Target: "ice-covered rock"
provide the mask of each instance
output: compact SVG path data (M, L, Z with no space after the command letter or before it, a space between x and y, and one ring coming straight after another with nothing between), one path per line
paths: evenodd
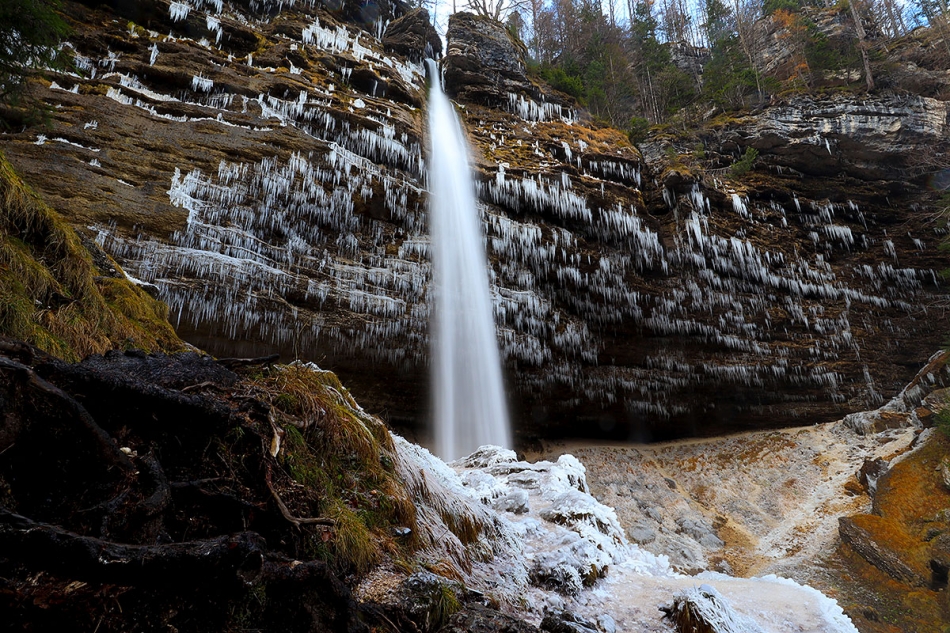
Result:
M431 538L426 541L431 557L450 555L469 564L458 568L465 584L549 631L598 631L602 633L631 630L653 633L669 632L668 625L660 623L657 609L675 596L691 596L721 622L749 627L722 631L765 631L772 633L856 633L838 605L814 589L774 576L744 580L706 571L698 576L684 576L673 571L666 556L651 554L627 542L615 512L589 495L585 466L573 456L563 454L555 461L524 462L509 450L483 446L475 453L448 466L421 448L396 438L403 469L420 504L420 530L427 534L449 534L444 543ZM478 538L467 545L453 542L452 528L462 520L478 526ZM682 529L705 535L709 524L682 521ZM529 501L508 510L505 506L514 493L525 493ZM483 619L470 614L458 617L475 625Z
M599 503L589 494L583 465L571 455L563 455L555 462L544 461L533 463L518 461L514 451L484 445L474 453L451 464L459 472L459 479L473 497L501 512L505 512L514 530L524 538L531 582L573 596L605 575L610 566L625 559L626 540L613 510Z
M691 633L695 631L703 631L709 633L766 633L753 619L735 612L719 592L713 587L707 584L703 584L698 587L687 589L675 595L671 604L661 607L665 618L671 621L679 633Z

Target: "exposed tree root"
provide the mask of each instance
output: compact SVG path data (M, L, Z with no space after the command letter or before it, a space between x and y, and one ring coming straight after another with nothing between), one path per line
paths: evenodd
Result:
M77 580L127 585L200 584L212 580L223 581L237 579L249 586L261 580L263 565L264 539L256 533L246 532L206 540L158 545L128 545L80 535L55 526L36 522L25 517L0 508L0 549L6 552L6 557L34 571L48 571L66 574Z

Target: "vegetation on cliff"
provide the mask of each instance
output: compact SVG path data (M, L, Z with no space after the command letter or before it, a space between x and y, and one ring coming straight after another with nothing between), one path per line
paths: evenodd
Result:
M41 349L68 360L77 360L87 355L115 348L141 348L149 350L173 350L185 347L167 320L167 307L124 277L117 264L91 243L84 243L72 228L31 189L26 185L0 152L0 334L30 342Z
M20 105L26 86L26 80L32 69L63 68L68 65L68 57L60 46L68 31L68 26L58 12L60 5L59 0L5 0L0 6L0 80L0 105ZM4 118L0 115L0 124Z
M41 349L68 360L74 360L115 348L140 348L148 350L175 350L185 347L168 322L168 308L127 279L115 262L91 243L84 243L69 225L24 183L4 156L0 153L0 334L28 341Z
M622 129L641 118L655 124L685 117L695 123L712 108L739 109L766 102L792 92L817 92L831 89L872 90L878 73L888 74L889 69L880 63L898 40L911 36L912 27L929 23L935 58L927 66L940 69L950 57L947 36L947 4L934 0L898 4L890 0L858 0L830 3L807 0L704 0L693 4L679 1L586 3L574 0L534 1L505 6L510 30L525 40L538 73L558 89L579 99L594 115ZM472 9L481 10L480 3L472 3Z

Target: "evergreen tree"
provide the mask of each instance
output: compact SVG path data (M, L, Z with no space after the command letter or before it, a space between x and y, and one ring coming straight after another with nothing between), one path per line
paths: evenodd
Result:
M652 4L642 1L636 7L630 25L630 45L631 67L634 71L643 115L646 119L655 123L663 122L670 113L687 104L693 95L692 79L673 64L668 44L661 42L658 36L659 26L657 18L653 15Z
M68 27L58 12L60 0L1 0L0 5L0 103L17 104L23 94L26 80L32 69L61 68L66 66L66 56L60 51L60 44L68 32Z
M709 43L710 59L704 70L702 94L704 98L725 109L745 107L749 96L754 92L762 94L761 79L757 70L753 67L751 51L745 46L740 33L740 25L734 11L720 0L705 0L704 10L705 16L704 30Z

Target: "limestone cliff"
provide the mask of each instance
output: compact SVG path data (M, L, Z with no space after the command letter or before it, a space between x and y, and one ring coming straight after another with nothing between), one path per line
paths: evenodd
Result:
M937 272L945 266L920 164L921 147L936 154L948 140L946 100L893 94L792 98L745 116L706 121L701 132L654 137L638 151L620 132L591 123L583 111L527 74L519 46L498 26L458 15L450 23L444 68L447 90L457 98L470 135L487 230L495 305L515 410L523 433L603 434L647 438L804 423L867 408L900 389L943 338L937 305L946 295ZM429 270L425 185L424 74L417 60L434 41L419 20L407 26L399 5L354 26L315 2L230 4L156 1L137 3L134 14L66 2L77 68L38 90L53 109L52 128L4 134L2 149L53 205L136 276L157 286L182 337L223 356L269 352L314 359L337 370L367 406L403 423L417 424L425 411ZM732 179L728 167L751 145L761 154L749 176Z

